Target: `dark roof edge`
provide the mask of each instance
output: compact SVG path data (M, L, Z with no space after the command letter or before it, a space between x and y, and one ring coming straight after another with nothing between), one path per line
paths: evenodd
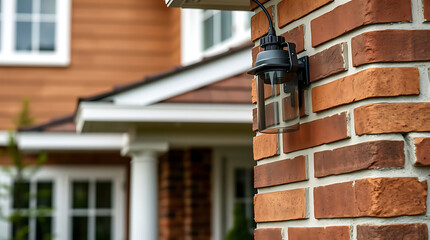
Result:
M229 55L236 53L248 48L251 48L255 45L251 42L250 42L228 50L228 51L222 53L211 57L204 58L200 61L191 65L183 66L176 67L170 70L157 74L148 76L143 79L139 81L119 86L116 87L111 91L88 97L80 98L78 99L78 103L84 101L97 101L132 89L143 85L157 81L175 74L189 70L222 58Z
M61 124L72 122L74 122L74 120L75 114L71 114L62 117L56 118L48 122L28 127L17 128L18 132L42 132L48 127L52 127Z

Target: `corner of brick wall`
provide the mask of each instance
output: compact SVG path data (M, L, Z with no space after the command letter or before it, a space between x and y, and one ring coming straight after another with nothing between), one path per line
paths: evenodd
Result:
M255 221L260 223L255 231L255 240L270 239L282 240L315 239L363 240L372 239L405 239L428 240L429 195L428 191L430 159L430 0L411 1L407 0L360 0L342 1L320 0L270 0L265 2L274 18L278 34L297 45L298 57L309 55L311 85L307 90L300 128L297 132L271 135L259 134L254 138L254 158L257 164L254 170L254 183L257 193L254 197ZM251 23L252 40L256 41L267 32L267 26L261 11L252 6L257 13ZM253 114L254 121L253 130L257 131L257 113L255 108ZM257 44L253 50L253 61L261 49ZM255 105L255 79L252 93Z

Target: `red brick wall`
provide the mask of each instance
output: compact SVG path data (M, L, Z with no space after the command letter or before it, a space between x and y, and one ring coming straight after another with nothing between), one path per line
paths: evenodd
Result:
M185 190L184 194L185 204L185 240L205 240L211 238L211 160L211 151L203 149L194 149L192 150L188 150L185 156L184 166L185 170L184 175Z
M171 150L167 154L160 158L159 177L159 240L203 240L211 238L211 151L204 149L188 149L186 150Z
M184 181L184 151L172 150L160 158L159 163L159 240L165 240L184 239L184 188L185 190Z
M311 85L305 93L305 109L301 109L301 127L297 132L275 135L257 135L254 139L254 157L256 161L254 185L259 190L254 199L255 221L259 223L255 235L255 240L270 239L318 239L362 240L369 239L405 239L428 240L429 205L428 187L430 168L430 30L429 26L430 0L413 1L407 0L271 0L264 3L269 8L278 34L285 36L288 41L295 42L300 56L306 55L310 57L310 71ZM252 6L256 13L251 22L252 39L256 45L253 50L253 61L260 50L258 38L267 33L268 23L261 10ZM255 100L255 80L253 86L253 104ZM254 130L256 130L256 111L254 111Z

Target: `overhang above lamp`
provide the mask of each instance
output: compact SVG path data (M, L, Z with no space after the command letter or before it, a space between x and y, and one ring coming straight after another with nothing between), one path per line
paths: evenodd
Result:
M265 13L269 21L269 33L260 39L260 45L264 50L257 55L254 67L249 70L248 74L255 75L257 83L257 100L258 132L265 133L291 132L299 129L299 109L301 102L300 96L302 88L309 85L308 56L297 59L295 44L286 42L284 37L276 35L271 18L265 7L256 0L252 0L260 6Z

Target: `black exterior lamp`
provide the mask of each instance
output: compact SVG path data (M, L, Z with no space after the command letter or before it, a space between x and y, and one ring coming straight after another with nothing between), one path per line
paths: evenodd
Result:
M257 107L258 131L262 133L268 133L291 132L299 129L299 108L301 104L301 99L302 89L309 85L309 75L308 58L307 56L297 59L296 51L296 47L294 43L285 42L285 38L281 36L277 36L270 16L266 8L258 0L253 0L256 4L260 6L268 18L269 24L268 34L264 36L260 39L260 45L264 50L257 55L254 67L249 70L247 74L256 75L257 87Z

